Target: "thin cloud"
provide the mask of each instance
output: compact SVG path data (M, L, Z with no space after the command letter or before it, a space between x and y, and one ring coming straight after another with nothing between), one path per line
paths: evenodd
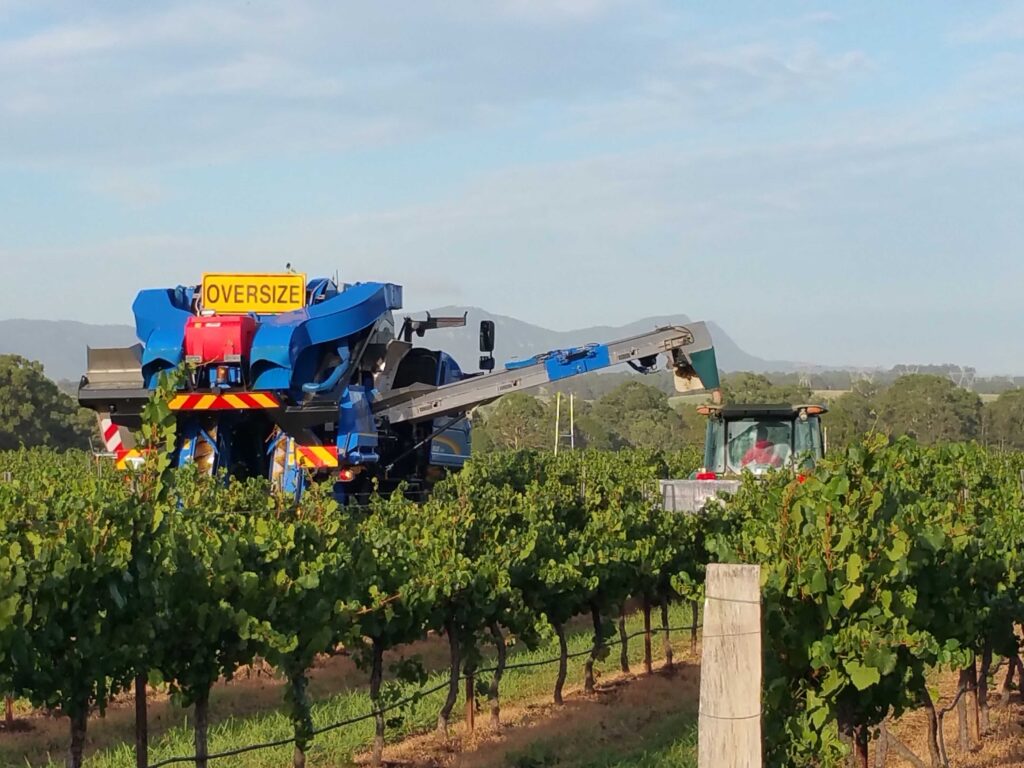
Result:
M13 286L54 273L45 306L21 294L8 297L8 313L64 311L92 319L125 319L137 288L195 280L204 269L280 269L287 260L346 279L383 278L406 284L409 304L469 303L551 326L627 321L655 312L717 319L761 353L782 356L781 339L828 338L837 362L875 362L908 347L923 355L997 365L996 352L971 346L981 336L1004 340L1024 331L1013 290L1024 278L1019 258L1022 161L1020 52L1008 45L955 45L945 33L959 12L929 6L912 36L873 34L880 24L897 25L913 13L894 7L876 15L844 8L842 20L810 9L684 5L663 0L583 0L415 3L397 14L389 4L223 0L110 6L0 2L0 170L13 178L0 207L4 276ZM979 40L1017 32L1012 15L971 21ZM954 302L962 319L929 336L919 330ZM920 316L918 327L902 322L906 308Z
M288 259L310 274L339 272L342 280L383 279L405 284L409 306L467 303L550 327L625 322L647 314L680 312L720 322L762 356L787 356L783 341L804 338L811 324L819 338L831 337L829 362L873 364L912 348L919 360L953 359L993 370L1007 369L995 350L975 346L982 329L975 320L993 306L1007 308L994 319L1010 334L1022 331L1014 293L1024 274L1008 243L1016 241L1024 140L1014 132L999 136L970 135L863 139L865 132L853 128L826 141L743 147L711 153L666 148L511 169L478 176L451 193L419 203L381 207L367 213L258 222L240 236L174 235L124 238L61 249L33 249L2 255L12 284L45 270L63 276L53 287L50 305L70 308L87 320L123 320L137 288L195 281L204 269L280 269ZM957 302L960 320L933 337L919 333L939 297ZM99 263L105 264L101 303L81 301ZM15 301L8 310L20 315L42 310ZM564 319L566 290L572 294L572 319ZM849 317L856 317L859 335L850 336ZM918 326L904 322L907 312L919 320ZM980 176L990 181L982 188L971 182ZM706 290L709 279L722 290Z
M147 88L149 95L156 97L206 96L213 95L248 95L307 100L339 97L352 90L341 78L321 76L279 57L256 54L244 54L238 58L208 66L189 70L155 82Z
M980 62L965 73L952 88L949 96L950 102L960 108L969 108L981 105L1003 105L1017 107L1024 101L1024 53L998 52Z
M826 54L813 45L799 44L788 48L770 44L748 44L720 49L681 49L675 55L666 57L662 66L643 78L637 88L626 91L618 98L579 105L575 109L578 119L577 129L587 132L601 132L631 130L663 131L675 126L707 125L722 119L735 119L768 107L815 100L835 94L850 83L851 79L872 69L866 53L859 51Z
M623 0L504 0L498 4L502 12L509 16L533 21L558 22L588 20L600 17L608 13L611 9L624 6Z
M151 207L165 201L169 193L165 186L155 177L137 172L122 171L121 170L95 175L85 186L90 193L100 194L116 201L129 209L139 209Z
M28 62L35 63L41 60L66 59L90 55L100 51L112 49L119 43L121 39L116 29L103 24L89 24L77 26L57 27L0 45L0 62Z
M205 163L275 152L338 152L402 141L419 141L450 132L499 127L531 109L575 110L598 129L631 130L629 115L650 113L649 123L684 123L696 113L710 118L740 114L835 86L864 64L858 51L824 53L809 43L752 43L709 46L683 26L677 35L642 23L643 12L656 13L658 5L628 6L609 0L566 0L553 4L513 0L496 9L459 3L436 12L418 9L400 17L366 6L349 10L300 4L187 4L87 18L75 25L58 24L0 44L0 161L20 164L97 163ZM564 23L534 26L509 17L510 11L552 14Z
M268 42L308 24L310 20L299 4L268 2L256 6L236 0L225 0L216 4L180 3L164 6L154 12L133 7L112 15L93 11L75 23L58 23L0 42L0 60L58 61L112 51L125 54L143 49L152 54L153 47L176 47L203 44L236 45L240 43Z
M1024 40L1024 0L1013 0L1001 4L999 11L979 19L974 17L969 21L960 23L949 35L954 42L978 44L1006 41ZM975 9L980 6L971 4L970 8Z

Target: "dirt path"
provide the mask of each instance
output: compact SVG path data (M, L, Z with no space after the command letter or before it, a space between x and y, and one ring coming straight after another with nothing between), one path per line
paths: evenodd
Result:
M965 753L957 749L958 722L955 710L945 716L943 726L945 742L951 768L1004 768L1024 766L1024 704L1019 693L1014 692L1007 707L1001 704L999 690L990 692L990 726L979 745L969 708L968 724L972 749ZM909 713L892 724L891 729L919 757L928 763L927 730L927 718L923 711L918 710ZM957 674L951 673L942 676L937 683L941 697L936 703L937 708L943 708L952 701L958 689ZM911 763L891 755L886 765L898 768L910 768Z
M567 766L585 764L619 755L625 758L648 750L690 748L695 744L695 727L699 695L699 665L679 662L671 675L659 667L651 676L605 673L595 695L585 695L581 686L568 688L564 707L552 704L546 697L503 709L501 732L492 731L485 713L478 715L476 731L470 735L462 723L458 723L447 742L433 733L415 736L385 748L385 763L408 768L492 768L496 766L520 766L527 768L552 765ZM358 761L367 762L365 754Z
M474 733L468 733L460 719L447 741L431 733L414 736L385 748L386 763L412 768L541 768L557 765L561 768L636 760L640 754L653 755L652 765L690 766L695 755L697 702L699 697L699 665L683 653L671 675L658 668L653 676L627 675L605 670L595 695L586 696L579 685L568 687L565 706L555 707L546 693L502 708L502 728L497 734L490 728L486 702L481 702ZM998 689L991 693L990 726L980 744L971 724L971 751L958 751L956 711L945 716L944 731L951 768L1024 767L1024 701L1016 691L1004 707ZM244 672L234 680L217 685L213 697L218 720L255 714L279 706L283 683L267 675ZM49 754L61 756L66 748L67 720L34 712L20 720L29 730L0 734L0 763L6 764L19 755L37 761ZM364 689L367 677L346 655L323 658L311 672L311 695L318 699L348 689ZM133 701L129 696L112 704L105 717L90 720L88 752L132 739L134 723ZM889 725L892 731L927 763L926 715L916 710ZM190 713L173 706L165 694L153 694L150 703L151 737L180 724ZM403 649L403 655L419 654L427 664L439 665L444 661L445 645L433 639ZM937 680L940 708L951 701L957 689L956 674L946 674ZM904 768L912 765L890 753L886 767Z
M481 768L591 765L618 755L624 758L679 745L679 759L666 764L687 765L695 750L695 724L699 694L699 665L683 663L671 677L659 671L651 677L615 674L607 674L596 696L585 696L580 687L572 689L563 708L539 699L504 711L502 732L492 732L484 714L477 717L477 730L471 735L460 722L446 742L432 733L411 737L385 749L386 764L411 768ZM1024 702L1016 692L1006 707L1001 704L998 690L991 695L990 726L980 746L972 726L972 750L964 754L957 750L957 720L955 710L944 717L944 733L951 768L1024 768ZM891 731L928 764L925 712L917 710L890 724ZM951 701L957 689L956 674L946 674L939 680L940 708ZM887 768L911 768L911 764L890 753Z
M244 668L232 680L219 682L211 692L212 725L235 717L245 718L281 707L284 683L267 671ZM68 721L64 717L52 716L40 711L19 713L16 730L0 734L0 765L23 763L26 758L34 764L45 760L48 755L63 755L67 749ZM87 754L134 741L134 696L126 694L110 703L104 716L93 715L89 720L86 747ZM347 690L366 689L367 677L346 654L319 658L310 671L310 697L315 701ZM147 696L150 740L154 740L167 731L184 723L191 715L191 711L174 706L166 693L150 689ZM425 664L439 665L444 662L446 645L432 638L401 648L387 657L389 662L402 656L419 655Z

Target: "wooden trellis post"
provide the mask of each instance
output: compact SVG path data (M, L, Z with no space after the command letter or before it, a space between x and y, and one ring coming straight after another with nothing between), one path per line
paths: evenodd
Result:
M760 566L711 564L707 568L702 650L698 750L698 768L761 768L762 762L761 713L762 660L760 588Z

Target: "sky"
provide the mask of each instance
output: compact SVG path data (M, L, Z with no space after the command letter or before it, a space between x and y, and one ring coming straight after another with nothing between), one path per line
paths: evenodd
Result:
M1024 373L1024 247L1024 2L689 3L654 0L513 0L386 3L167 0L161 3L0 0L0 316L130 323L130 302L140 288L197 283L203 271L276 271L289 263L306 274L401 283L409 310L454 303L475 306L559 330L678 313L718 322L743 349L760 357L857 366L953 362L991 373Z

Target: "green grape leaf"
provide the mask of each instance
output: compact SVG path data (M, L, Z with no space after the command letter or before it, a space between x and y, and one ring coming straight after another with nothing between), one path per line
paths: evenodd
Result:
M867 666L856 660L851 660L844 663L844 668L849 676L852 683L859 691L865 690L873 685L877 684L882 680L878 670L872 667Z

